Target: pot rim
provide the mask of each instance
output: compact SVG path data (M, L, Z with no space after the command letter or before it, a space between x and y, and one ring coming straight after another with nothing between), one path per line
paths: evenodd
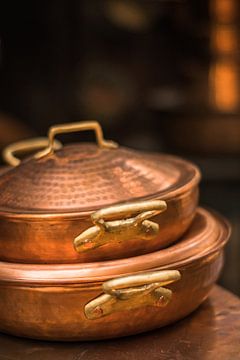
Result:
M193 173L192 177L189 181L188 179L182 182L184 183L179 185L176 184L170 187L170 189L162 190L158 192L144 196L135 198L130 198L124 201L117 202L108 204L101 206L96 206L89 209L77 211L75 210L52 211L48 212L44 211L40 211L33 210L25 211L21 209L15 209L0 207L0 218L8 218L23 220L48 220L63 219L61 220L72 218L83 218L90 215L93 212L101 208L124 203L156 199L168 201L180 197L185 194L192 191L196 187L197 187L201 179L201 173L199 167L191 162L179 158L173 155L168 155L164 154L164 156L185 162L191 165L191 169Z
M99 282L112 278L141 272L155 269L178 268L185 266L209 256L221 250L229 239L231 233L231 229L230 225L226 219L212 211L210 212L199 207L195 221L181 241L165 249L159 250L155 252L135 257L101 262L77 264L53 264L49 265L37 264L24 264L0 262L0 283L13 283L19 286L26 284L45 286L49 285L56 286L60 286L64 284L77 284Z

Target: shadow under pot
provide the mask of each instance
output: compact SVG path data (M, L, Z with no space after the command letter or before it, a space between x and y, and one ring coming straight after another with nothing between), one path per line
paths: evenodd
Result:
M50 128L46 147L21 162L16 156L19 151L30 150L31 146L36 150L38 145L34 140L13 144L4 150L4 157L12 167L0 175L0 244L0 260L12 262L41 263L65 263L98 261L135 256L151 252L167 246L179 239L188 228L193 220L198 202L198 186L200 175L198 168L189 162L177 157L162 154L141 152L122 147L111 141L104 140L100 125L96 122L82 122L78 123L57 125ZM59 134L85 130L94 130L98 144L86 143L77 143L60 147L59 143L55 144L55 136Z
M53 264L49 265L37 264L17 264L0 262L0 331L18 336L49 340L91 340L124 336L138 333L161 327L174 322L186 316L198 307L207 297L213 285L217 280L223 264L223 248L229 238L230 228L227 222L220 217L203 209L199 209L190 228L181 241L168 248L151 253L126 259L83 264Z

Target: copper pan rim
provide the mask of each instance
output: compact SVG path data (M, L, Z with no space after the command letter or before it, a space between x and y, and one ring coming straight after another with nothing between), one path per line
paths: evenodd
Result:
M165 265L163 266L150 268L133 272L128 272L120 273L117 275L111 275L99 276L84 278L76 278L75 280L69 279L64 280L52 279L38 279L34 282L30 280L22 279L14 279L16 280L8 279L0 279L0 286L6 284L11 284L11 286L22 287L40 288L57 287L69 286L70 288L75 286L84 288L90 285L94 288L95 286L98 287L102 282L106 281L115 277L122 277L135 274L144 274L148 271L174 270L179 270L192 268L199 262L203 262L215 257L219 255L228 241L223 243L217 248L213 249L209 252L204 254L200 257L192 257L191 259L187 259L183 262L176 262L169 265Z
M43 265L0 262L0 283L13 283L20 286L24 284L41 285L45 286L50 285L74 284L94 282L102 281L113 277L136 273L152 269L179 268L201 260L221 250L228 241L231 234L231 228L227 220L214 212L199 208L198 215L206 220L208 231L199 233L191 236L191 228L187 239L187 235L178 243L173 245L168 248L151 253L135 257L109 261L91 263L75 264L71 264Z

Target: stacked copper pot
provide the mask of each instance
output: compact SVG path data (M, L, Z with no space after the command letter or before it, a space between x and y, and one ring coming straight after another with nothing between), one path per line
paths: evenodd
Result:
M47 140L41 139L12 144L4 152L4 158L11 166L0 174L0 331L24 337L52 340L91 340L130 335L157 328L181 319L199 306L207 296L218 277L223 263L223 248L229 238L230 228L226 221L214 213L198 208L198 188L200 173L197 167L189 162L173 156L141 152L121 147L114 142L105 140L100 125L96 122L82 122L78 123L58 125L50 128ZM83 143L62 146L55 138L59 133L94 130L97 144ZM21 161L17 158L17 152L31 150L37 150L33 155Z

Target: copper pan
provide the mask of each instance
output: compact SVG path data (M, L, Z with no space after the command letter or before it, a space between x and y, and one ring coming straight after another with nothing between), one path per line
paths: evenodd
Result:
M38 145L33 141L26 145L22 142L10 145L4 152L4 159L14 167L0 175L0 260L12 262L41 263L63 263L88 262L136 256L163 248L174 242L187 230L193 219L198 201L198 185L200 178L200 172L193 164L173 156L141 152L120 147L116 144L103 138L102 130L98 122L89 122L59 125L50 128L47 147L21 162L16 156L17 151L29 149L29 144L36 149ZM57 150L53 147L56 134L84 130L95 130L98 145L92 144L77 144L65 146Z
M109 338L130 335L161 327L176 321L186 316L199 306L206 298L210 290L218 277L223 265L223 248L228 240L230 233L230 227L222 218L203 209L199 209L191 227L180 242L168 248L153 253L127 259L95 263L64 265L39 265L4 263L0 263L0 331L7 333L25 337L50 340L89 340Z

